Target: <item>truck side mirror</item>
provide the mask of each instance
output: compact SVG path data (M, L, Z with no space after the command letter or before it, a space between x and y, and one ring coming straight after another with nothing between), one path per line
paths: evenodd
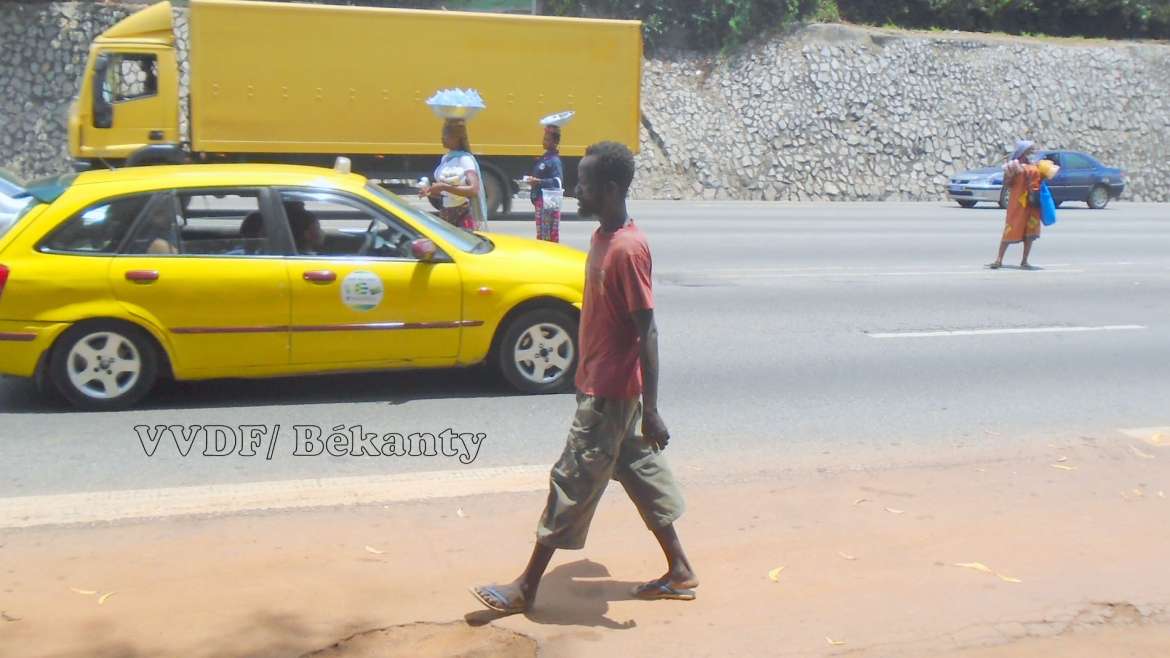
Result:
M109 55L100 52L95 59L92 81L92 101L93 127L98 128L110 128L113 124L113 105L106 97L104 92L108 79L110 60Z

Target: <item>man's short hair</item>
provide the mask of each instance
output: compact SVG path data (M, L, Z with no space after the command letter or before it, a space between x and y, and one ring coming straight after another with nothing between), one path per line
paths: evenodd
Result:
M604 141L589 146L586 151L586 157L593 157L595 162L594 170L599 178L598 183L615 182L624 197L627 194L635 173L635 162L632 152L623 144L611 141Z

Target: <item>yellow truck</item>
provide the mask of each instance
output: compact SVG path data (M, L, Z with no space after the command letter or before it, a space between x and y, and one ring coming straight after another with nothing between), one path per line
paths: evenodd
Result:
M176 0L147 7L103 32L92 44L80 91L70 113L70 151L78 170L182 162L251 162L331 165L337 156L350 157L356 172L399 186L430 173L442 152L439 121L424 101L440 88L475 88L488 106L468 125L473 150L480 159L491 212L508 211L518 183L541 152L541 117L569 109L576 114L564 130L561 149L566 171L566 191L572 193L577 162L590 142L614 139L637 151L639 140L642 43L640 22L229 0Z

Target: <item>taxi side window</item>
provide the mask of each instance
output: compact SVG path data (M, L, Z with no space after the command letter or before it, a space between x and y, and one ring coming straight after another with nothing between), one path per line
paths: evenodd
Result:
M415 260L410 244L420 235L398 221L356 199L335 193L295 190L285 190L280 192L283 207L298 255L313 255L340 258L386 258Z
M239 256L272 254L260 205L259 192L243 190L213 190L215 191L185 192L177 194L181 216L180 235L183 255Z
M115 253L124 240L140 214L150 205L155 195L145 194L115 199L90 206L67 221L39 245L41 251L76 253L109 254Z

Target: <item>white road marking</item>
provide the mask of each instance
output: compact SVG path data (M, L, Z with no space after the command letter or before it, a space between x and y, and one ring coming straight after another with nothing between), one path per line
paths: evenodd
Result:
M17 528L180 516L235 513L248 511L294 509L449 498L499 493L533 492L547 489L549 465L486 468L387 475L162 488L0 498L0 528Z
M662 272L657 277L669 281L685 281L709 279L732 280L767 279L866 277L932 277L955 276L984 276L990 277L1010 275L1011 272L1025 273L1025 271L1006 268L994 272L986 269L938 271L906 271L878 272L855 270L831 270L827 268L819 271L783 270L772 271L762 270L720 271L702 270L679 272ZM1086 271L1082 269L1044 269L1026 272L1027 276L1042 274L1080 274Z
M909 338L964 336L1052 333L1067 333L1090 332L1144 330L1147 326L1137 325L1109 325L1107 326L1059 326L958 330L875 333L866 333L870 337L880 339Z
M1166 437L1170 437L1170 426L1164 426L1160 427L1153 427L1137 428L1119 429L1118 431L1125 435L1135 439L1146 441L1158 434Z

